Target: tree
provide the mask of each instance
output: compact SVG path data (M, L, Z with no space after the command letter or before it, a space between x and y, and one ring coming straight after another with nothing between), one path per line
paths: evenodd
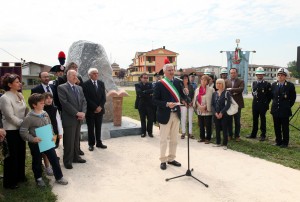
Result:
M297 69L297 63L296 61L292 61L287 64L288 69L291 73L291 76L296 78L300 78L300 73Z

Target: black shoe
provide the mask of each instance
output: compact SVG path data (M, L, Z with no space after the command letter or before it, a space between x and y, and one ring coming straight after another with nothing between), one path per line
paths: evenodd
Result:
M81 158L80 158L76 160L73 160L73 163L86 163L86 160L85 160Z
M170 162L167 163L173 165L177 167L181 167L181 164L178 162L174 160Z
M148 136L152 138L154 137L152 133L148 133Z
M264 137L260 137L259 141L265 141L266 138Z
M146 134L142 134L141 136L142 138L146 137Z
M165 162L163 163L161 163L160 166L161 170L166 170L167 166Z
M279 146L280 148L281 144L276 143L272 145L275 146Z
M94 149L94 147L93 146L89 146L89 151L93 151Z
M8 186L4 186L5 189L16 189L20 187L17 185L10 185Z
M64 164L64 167L67 169L72 169L74 167L70 164Z
M84 154L84 153L80 148L79 150L79 155L83 156Z
M108 148L107 147L107 146L102 144L102 141L101 143L97 143L96 146L96 147L104 149Z
M250 134L246 136L246 138L255 139L257 137L252 135L252 134Z
M289 146L287 145L283 144L279 147L282 148L287 148Z

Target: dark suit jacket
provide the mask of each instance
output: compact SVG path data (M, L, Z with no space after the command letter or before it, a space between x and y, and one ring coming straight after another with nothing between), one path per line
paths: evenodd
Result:
M104 106L106 102L106 98L105 87L104 82L97 80L97 86L98 86L97 90L96 90L94 85L91 80L92 79L90 79L83 83L83 90L87 103L87 115L90 114L94 114L94 112L99 105L102 109L100 113L98 114L103 114L105 113L105 109Z
M227 90L227 88L233 88L230 91L231 94L233 98L237 103L239 106L239 108L244 108L244 102L242 92L243 94L244 86L244 81L240 79L237 78L234 83L234 86L232 86L232 83L230 79L225 80L225 85Z
M292 115L292 113L291 109L295 102L296 98L296 93L294 84L290 82L286 81L285 82L285 83L280 89L277 81L272 84L271 90L272 92L272 100L271 113L274 117L285 118L286 118Z
M55 85L49 84L49 85L51 89L53 94L53 99L55 107L56 106L60 106L60 104L58 98L57 89ZM31 94L36 93L42 94L46 92L43 87L41 83L40 85L38 85L32 89L31 90Z
M152 102L153 89L152 84L148 82L144 84L142 82L138 82L140 83L135 84L136 95L135 108L137 109L140 107L144 108L147 107L151 108L153 107Z
M43 84L40 84L35 87L31 89L31 94L36 93L42 94L46 92L45 91L42 85ZM53 95L56 91L55 86L51 84L49 84L50 87L53 93Z
M165 87L161 82L157 82L156 86L154 90L153 100L153 104L157 106L157 121L162 124L167 124L169 120L170 116L170 113L173 113L169 107L166 107L167 102L174 102L174 101L170 92ZM177 90L180 94L180 98L182 102L183 99L186 99L181 88L180 80L176 79L175 78L173 83ZM180 107L178 106L176 106L177 110L177 113L179 120L181 115L180 112Z
M86 104L86 100L81 86L75 85L78 95L78 102L69 83L64 83L66 84L59 85L58 88L58 94L60 102L62 106L62 116L61 114L62 119L62 123L64 127L68 127L73 126L77 124L77 119L76 115L78 112L82 112L86 113L87 106Z

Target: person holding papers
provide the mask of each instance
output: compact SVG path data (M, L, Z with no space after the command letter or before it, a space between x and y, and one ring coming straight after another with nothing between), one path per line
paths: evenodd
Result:
M43 187L46 186L42 178L42 156L40 150L39 143L43 141L47 141L47 137L42 137L44 138L37 137L36 130L42 127L50 124L51 126L51 121L48 114L43 110L45 103L45 99L43 95L34 93L28 99L28 104L32 110L28 113L20 127L20 134L23 140L28 142L32 157L32 168L36 182L39 187ZM55 145L53 142L53 147L49 149L41 152L46 155L49 160L52 167L55 178L57 183L63 185L68 184L68 181L64 179L58 159L55 150ZM52 127L51 128L50 135L53 134ZM51 144L51 139L50 142L46 142L47 144ZM54 142L54 137L51 137Z
M166 163L179 167L182 165L173 159L177 158L176 157L177 139L179 131L180 117L180 102L185 103L182 98L186 98L183 92L181 87L180 80L174 78L174 66L165 58L165 64L163 67L163 69L165 76L166 77L156 84L155 90L154 88L153 102L157 107L157 120L160 125L160 162L161 160L160 168L165 171L167 167ZM169 139L169 154L170 155L166 156L168 137Z

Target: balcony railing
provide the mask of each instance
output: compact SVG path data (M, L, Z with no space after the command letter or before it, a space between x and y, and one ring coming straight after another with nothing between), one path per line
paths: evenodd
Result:
M146 66L154 66L155 65L155 61L150 61L152 62L146 61Z

